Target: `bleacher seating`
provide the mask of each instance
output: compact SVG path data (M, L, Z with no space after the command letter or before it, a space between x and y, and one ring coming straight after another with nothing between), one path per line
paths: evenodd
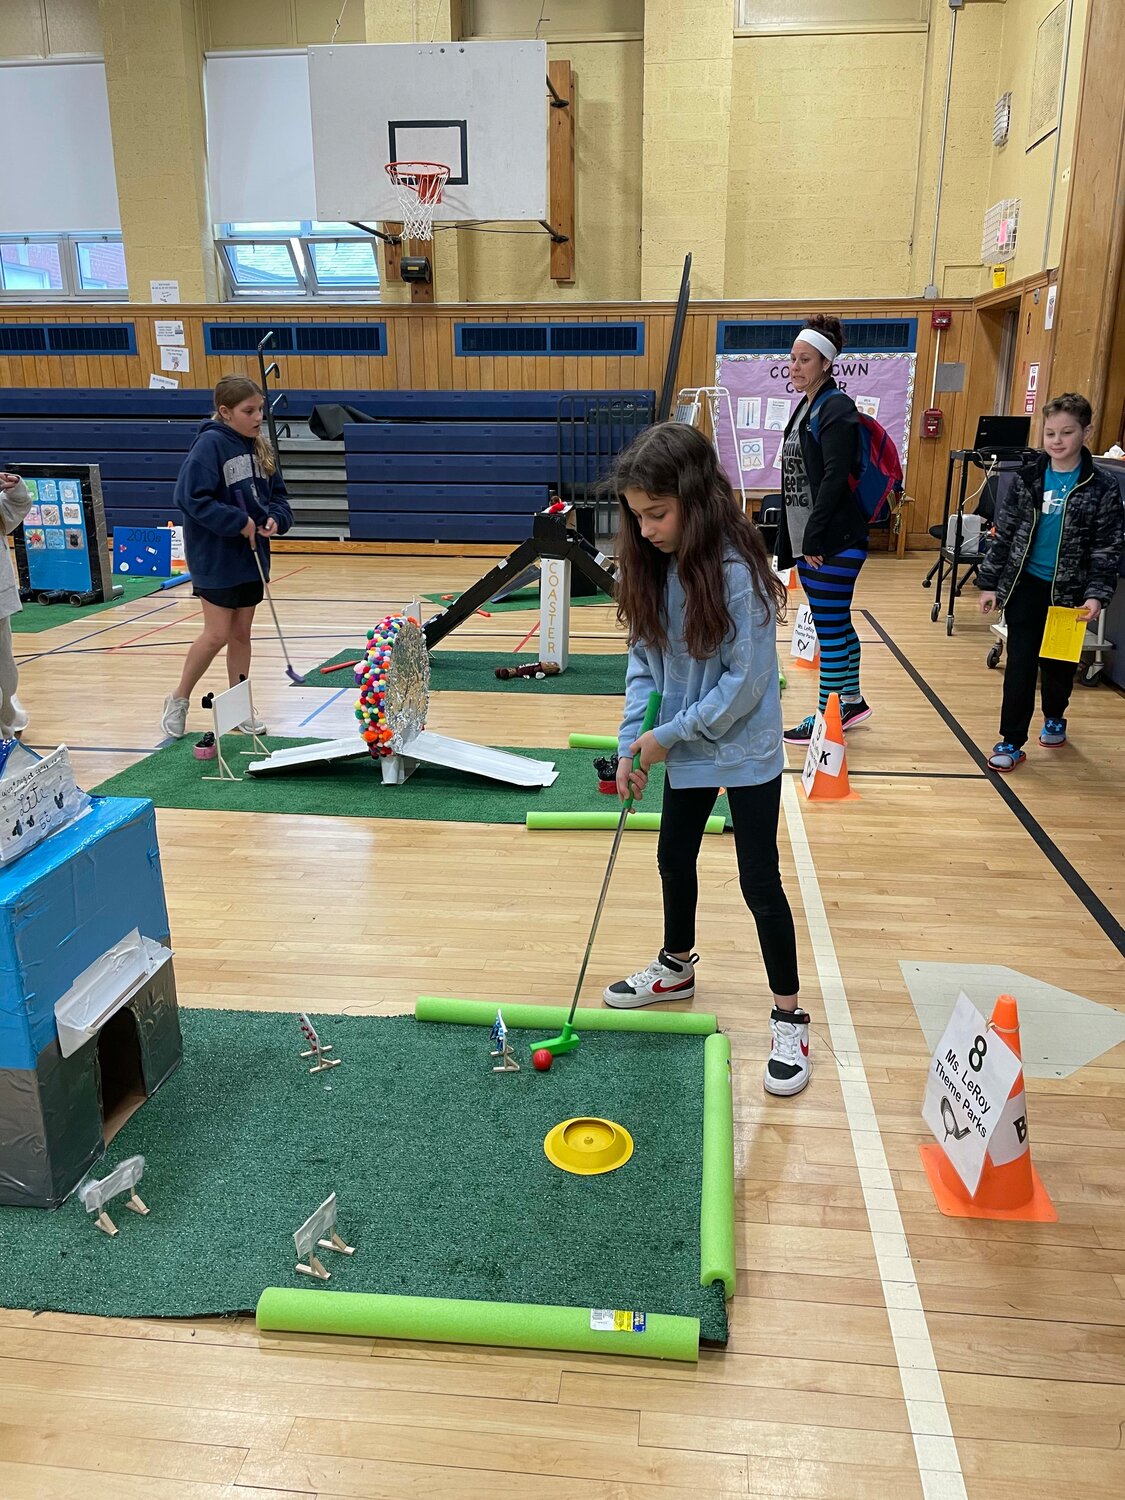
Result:
M360 539L515 542L528 535L531 518L558 484L585 486L599 478L598 462L580 434L587 401L633 401L650 407L652 392L464 391L285 391L286 404L278 422L306 423L315 404L344 403L374 420L345 426L344 439L350 536ZM0 390L4 463L17 470L21 463L65 461L100 465L107 524L158 525L182 519L171 503L175 479L201 420L211 415L209 390L17 389ZM565 396L569 425L557 426L560 399Z

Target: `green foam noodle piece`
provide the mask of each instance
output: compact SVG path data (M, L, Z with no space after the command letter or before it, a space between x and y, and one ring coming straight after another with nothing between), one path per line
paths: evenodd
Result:
M492 1026L499 1008L509 1029L558 1030L568 1018L568 1008L562 1007L440 997L420 997L414 1006L417 1021ZM709 1036L717 1032L717 1020L714 1014L687 1012L618 1011L606 1009L578 1009L574 1019L574 1028L585 1031L643 1032Z
M591 1328L591 1310L584 1308L267 1287L258 1300L256 1316L258 1330L357 1336L620 1355L697 1362L700 1324L697 1318L646 1312L643 1332Z
M728 1298L734 1295L736 1282L734 1143L730 1038L716 1032L704 1042L704 1074L702 1180L700 1230L701 1284L706 1286L721 1279Z
M617 740L615 736L587 734L572 732L569 736L568 743L570 748L608 751L617 752Z
M616 830L620 811L570 812L552 812L529 811L526 816L526 827L531 830ZM660 813L633 812L626 820L625 831L642 832L659 832ZM705 833L720 836L725 830L725 820L721 814L713 814L706 820Z

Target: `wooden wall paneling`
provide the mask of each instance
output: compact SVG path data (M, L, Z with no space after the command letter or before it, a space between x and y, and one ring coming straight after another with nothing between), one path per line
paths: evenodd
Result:
M1125 262L1123 262L1119 279L1117 302L1104 401L1102 411L1095 414L1095 445L1099 451L1104 451L1114 444L1125 443Z

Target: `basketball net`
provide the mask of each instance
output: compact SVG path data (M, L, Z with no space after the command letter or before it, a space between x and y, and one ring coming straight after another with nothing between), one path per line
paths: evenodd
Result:
M449 165L418 161L399 161L388 163L385 169L395 188L401 214L404 239L431 240L434 210L441 203L443 190L450 173Z

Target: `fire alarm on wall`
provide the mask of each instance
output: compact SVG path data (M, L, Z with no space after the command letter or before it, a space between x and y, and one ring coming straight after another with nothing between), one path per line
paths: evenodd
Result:
M940 437L943 414L941 408L931 408L925 410L922 415L922 423L921 434L923 438L931 439Z
M933 309L931 313L931 327L935 330L943 330L951 327L952 319L952 312L948 309Z

